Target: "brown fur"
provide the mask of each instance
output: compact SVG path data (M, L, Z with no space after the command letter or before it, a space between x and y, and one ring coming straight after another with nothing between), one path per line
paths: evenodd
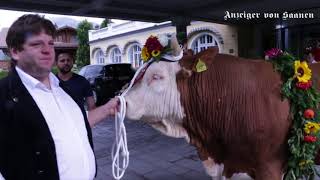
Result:
M274 71L271 63L261 60L249 60L221 54L216 54L217 50L212 49L195 56L185 56L181 61L181 65L187 69L192 70L199 57L207 63L208 70L201 73L194 72L188 79L182 73L177 78L178 88L181 94L181 100L185 110L186 116L183 123L190 137L191 141L197 148L201 158L213 157L216 162L224 164L226 175L230 177L234 172L246 172L260 180L280 180L285 167L287 156L287 137L291 123L289 116L289 104L287 100L281 101L280 90L282 83L279 74Z

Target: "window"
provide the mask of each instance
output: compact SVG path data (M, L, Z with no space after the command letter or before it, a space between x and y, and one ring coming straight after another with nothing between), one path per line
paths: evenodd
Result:
M143 64L143 62L141 58L141 48L138 44L134 44L131 46L130 47L128 51L128 55L129 61L132 65L133 68L137 68Z
M208 33L202 33L196 37L192 43L191 47L194 52L194 53L198 53L210 47L218 46L218 42L212 34Z
M110 56L112 64L113 63L121 63L121 53L119 49L120 48L113 48L111 51Z
M96 58L96 63L99 64L104 64L105 63L103 51L100 49L96 51L95 60Z

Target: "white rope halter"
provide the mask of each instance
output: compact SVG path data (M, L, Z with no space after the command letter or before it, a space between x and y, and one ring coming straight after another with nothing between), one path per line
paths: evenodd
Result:
M115 118L115 140L112 147L112 172L114 179L118 180L122 178L129 163L129 153L127 145L126 129L124 123L125 116L126 112L126 101L124 97L129 90L133 85L137 77L142 70L146 70L146 67L150 65L150 64L156 60L153 57L151 60L146 63L143 64L136 72L133 78L130 83L129 87L119 96L116 96L119 98L120 104L120 109L118 113L116 113ZM161 57L171 62L177 61L181 59L183 55L183 54L182 50L178 56L175 56L165 55ZM122 161L120 161L120 152L121 154Z

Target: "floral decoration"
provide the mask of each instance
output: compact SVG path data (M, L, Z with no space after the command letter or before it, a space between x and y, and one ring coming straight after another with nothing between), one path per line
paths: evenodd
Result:
M306 119L310 119L314 118L314 114L315 115L313 110L312 109L308 109L304 111L304 116Z
M314 136L310 135L306 135L305 137L304 135L304 141L307 142L311 143L316 142L317 138Z
M319 124L314 122L308 121L307 121L304 126L304 132L307 134L313 134L318 132L320 128Z
M298 82L296 83L296 87L300 89L305 90L310 89L308 88L312 87L312 82L310 79L309 81L305 83L306 82Z
M265 54L267 57L272 59L273 58L280 56L283 52L282 50L275 48L273 48L265 52Z
M167 35L162 35L158 37L157 36L153 36L151 35L146 41L146 42L142 50L141 55L142 60L145 62L149 61L152 58L156 58L154 59L159 60L163 55L167 53L171 50L169 46L169 37L168 39Z
M295 70L295 75L297 78L299 83L300 82L307 83L311 78L312 73L311 72L311 68L310 70L306 61L301 62L298 60L294 62Z
M296 58L290 54L279 49L274 48L266 52L266 56L270 59L274 66L274 67L281 75L283 83L281 90L282 97L288 99L290 103L290 111L292 119L292 125L290 131L288 142L289 153L287 170L284 180L293 180L301 178L309 179L313 177L317 171L314 167L315 163L314 161L320 146L319 137L320 139L320 131L319 118L320 110L319 112L320 95L316 89L315 84L312 80L312 72L305 61L296 60Z

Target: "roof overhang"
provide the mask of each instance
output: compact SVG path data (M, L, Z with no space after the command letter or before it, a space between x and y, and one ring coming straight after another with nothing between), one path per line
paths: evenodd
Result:
M276 22L277 19L264 18L264 13L279 13L282 17L282 13L286 12L293 13L305 13L314 12L314 19L310 18L306 18L301 22L306 22L320 18L319 10L320 4L320 0L267 0L208 0L149 0L147 1L137 0L76 0L3 0L0 3L0 8L4 9L30 11L59 14L107 18L111 19L111 18L131 20L146 21L152 22L196 20L214 22L228 24L252 24L270 22ZM261 13L259 18L242 17L236 18L224 19L227 11L234 13Z

